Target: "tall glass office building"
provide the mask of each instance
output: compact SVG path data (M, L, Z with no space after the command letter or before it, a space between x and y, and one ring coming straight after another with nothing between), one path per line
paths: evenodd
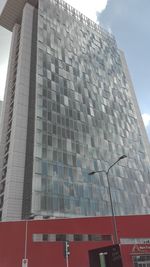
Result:
M111 214L111 210L106 173L89 176L89 171L105 170L123 154L127 155L127 158L120 161L110 170L109 177L114 210L116 215L150 213L150 173L149 162L150 156L149 145L130 78L123 54L117 47L115 38L76 10L61 0L7 0L6 4L0 17L0 24L12 32L12 39L2 118L0 161L1 174L0 179L0 208L2 220L14 220L29 217L30 213L59 217L95 216Z

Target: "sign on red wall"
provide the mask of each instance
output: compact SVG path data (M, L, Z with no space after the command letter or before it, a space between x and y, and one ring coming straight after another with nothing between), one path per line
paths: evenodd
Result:
M135 244L132 249L132 254L143 254L144 252L144 254L148 253L149 255L150 251L150 244Z

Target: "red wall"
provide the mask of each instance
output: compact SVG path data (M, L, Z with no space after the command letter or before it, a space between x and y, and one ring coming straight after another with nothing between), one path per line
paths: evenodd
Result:
M42 243L32 242L32 234L35 233L68 233L72 234L76 233L80 234L89 233L94 233L111 234L111 223L109 218L101 218L101 222L96 220L93 218L89 219L85 218L86 219L65 219L49 220L44 222L42 221L36 221L29 222L29 230L28 232L29 236L28 257L30 262L32 262L31 267L38 266L43 266L45 267L54 266L49 263L53 263L55 267L66 267L66 262L64 256L64 246L63 242L52 242ZM98 242L70 242L70 251L69 262L71 267L88 267L89 265L88 255L87 251L90 249L96 248L106 244L112 244L109 242L104 243ZM37 257L33 257L34 254Z
M64 256L64 246L63 242L32 242L32 234L40 233L44 233L48 234L53 233L73 234L77 233L86 234L104 234L111 235L113 231L112 221L111 217L97 217L93 218L60 219L42 220L38 220L28 221L28 236L27 249L28 267L66 267L66 264ZM25 220L20 222L0 222L0 267L21 267L22 258L24 258L26 225ZM117 217L117 228L119 237L130 238L150 237L150 231L149 227L150 223L150 216L126 216L122 217ZM111 242L91 242L70 242L70 246L69 267L89 267L88 250L97 248L99 247L111 245ZM123 245L121 249L124 265L124 267L133 267L131 254L132 250L132 246Z
M135 215L133 216L123 216L117 217L117 224L118 234L120 238L150 238L150 226L149 228L150 222L150 215ZM122 245L121 247L122 255L124 262L124 267L133 267L132 254L133 256L132 248L133 250L133 245ZM150 250L148 251L146 251L145 254L150 254ZM141 252L144 253L144 250ZM142 253L138 253L136 254L140 254Z
M11 267L9 266L16 267L21 267L21 258L23 257L24 245L24 240L25 224L24 222L20 223L21 222L10 223L4 222L6 223L0 223L0 267Z

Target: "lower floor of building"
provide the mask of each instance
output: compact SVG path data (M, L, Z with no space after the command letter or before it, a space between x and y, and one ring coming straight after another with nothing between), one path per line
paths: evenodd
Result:
M55 218L43 219L36 217L32 220L9 222L0 222L0 266L7 267L42 267L91 267L89 257L89 251L103 248L103 252L99 254L99 258L98 267L121 267L113 264L117 257L115 253L111 265L107 266L107 249L104 248L112 247L117 244L120 250L120 255L123 267L150 267L150 215L137 215L133 216L117 216L114 218L110 216L106 217L65 218ZM114 222L115 220L116 227L114 227Z

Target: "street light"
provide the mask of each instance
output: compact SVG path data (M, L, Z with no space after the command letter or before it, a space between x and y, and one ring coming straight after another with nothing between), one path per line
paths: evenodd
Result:
M121 160L127 157L126 155L123 155L119 157L118 160L117 160L109 167L107 171L103 170L97 171L93 171L88 174L89 175L93 175L97 173L101 173L103 172L105 173L107 178L108 188L109 195L111 208L112 216L113 225L114 233L114 243L117 244L118 244L118 238L117 229L115 215L113 204L111 191L109 179L109 172L112 167Z

